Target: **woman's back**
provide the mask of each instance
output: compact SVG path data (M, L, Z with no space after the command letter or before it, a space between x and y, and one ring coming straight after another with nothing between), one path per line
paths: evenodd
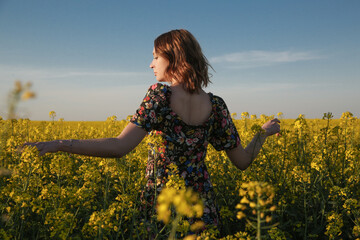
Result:
M166 184L172 173L170 166L172 164L176 165L178 174L183 178L186 187L191 187L194 191L198 192L203 200L204 206L204 210L203 221L207 224L211 224L218 225L219 217L215 202L215 196L205 162L207 149L209 142L216 150L223 150L236 147L240 142L237 132L225 103L220 97L216 96L211 93L207 94L203 90L199 89L199 93L189 93L179 84L169 86L165 84L158 83L149 87L148 91L136 113L130 121L148 132L153 131L159 138L156 144L150 144L146 173L147 183L142 198L145 208L151 211L146 213L151 217L152 206L154 206L155 198Z
M212 104L209 95L200 88L199 93L190 93L185 90L184 89L181 84L178 85L173 85L170 87L172 93L170 99L170 107L186 124L195 126L200 125L207 121L211 114L212 110Z

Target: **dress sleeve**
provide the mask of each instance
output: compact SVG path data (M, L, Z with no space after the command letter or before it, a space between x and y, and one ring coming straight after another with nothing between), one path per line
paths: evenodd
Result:
M130 121L131 122L149 132L153 130L157 130L163 119L162 114L166 101L166 96L167 90L164 85L158 83L151 86L148 90L142 102L136 112L132 117Z
M214 148L218 151L224 150L228 150L232 149L236 147L240 144L240 139L236 128L232 120L231 116L227 107L225 103L221 97L214 96L214 98L216 109L214 117L214 124L212 125L212 129L209 141Z

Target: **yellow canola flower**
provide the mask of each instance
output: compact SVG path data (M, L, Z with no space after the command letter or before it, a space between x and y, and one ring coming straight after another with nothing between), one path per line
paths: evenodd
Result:
M242 118L248 118L249 117L249 113L247 112L242 112L241 115Z
M358 237L360 237L360 226L354 226L353 230L353 234ZM360 238L356 238L356 240L359 240Z
M348 111L343 113L342 112L341 119L350 119L354 116L353 115L351 112Z
M56 112L54 111L50 111L49 114L50 119L51 118L55 118L56 116Z
M246 191L242 188L245 188L243 183L241 190L240 188L239 193L240 196L245 196L246 195Z
M29 91L25 91L22 96L22 98L21 96L22 100L27 100L33 98L35 98L36 94L33 92Z
M249 204L249 200L245 197L243 197L240 202L240 203L245 204Z
M238 212L237 214L237 218L240 219L244 218L245 217L246 217L245 213L241 212Z
M193 234L193 235L186 236L183 240L193 240L197 239L196 235Z
M245 210L246 208L246 206L241 204L237 204L236 206L236 210L237 209Z
M317 170L315 171L320 171L320 167L317 161L312 161L311 164L311 168Z
M203 204L201 203L199 203L193 206L193 210L195 211L197 217L201 217L203 214Z
M203 221L197 221L190 226L190 230L194 232L203 228L204 228L205 224Z
M166 225L170 220L171 213L170 208L170 206L168 204L164 203L160 205L157 208L157 214L158 212L157 218L159 221L163 221Z
M266 204L266 202L264 200L260 199L259 202L260 206L265 206Z
M201 217L203 214L203 204L197 193L190 189L183 189L177 190L173 188L164 188L161 192L158 198L157 203L158 203L157 208L158 215L157 217L159 221L163 221L166 225L170 221L171 213L170 207L173 205L177 214L191 218L194 217Z

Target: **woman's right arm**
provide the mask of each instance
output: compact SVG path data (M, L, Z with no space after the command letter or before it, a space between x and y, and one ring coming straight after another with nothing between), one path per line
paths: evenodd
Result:
M119 158L125 155L136 147L142 140L146 136L147 132L143 129L139 127L132 123L129 123L124 129L118 137L114 138L91 139L83 140L56 140L47 142L25 143L24 146L36 146L39 151L39 155L41 156L47 153L57 152L59 151L89 156L102 157L114 157Z

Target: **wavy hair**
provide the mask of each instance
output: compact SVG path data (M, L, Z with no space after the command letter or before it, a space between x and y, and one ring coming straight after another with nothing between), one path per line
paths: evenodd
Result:
M169 65L166 70L165 75L168 79L172 79L184 85L184 89L190 93L198 92L201 87L205 87L211 82L209 78L208 67L212 68L207 59L203 54L200 45L193 35L189 31L182 29L178 30L172 30L157 37L154 42L154 46L155 52L165 58L169 61Z

